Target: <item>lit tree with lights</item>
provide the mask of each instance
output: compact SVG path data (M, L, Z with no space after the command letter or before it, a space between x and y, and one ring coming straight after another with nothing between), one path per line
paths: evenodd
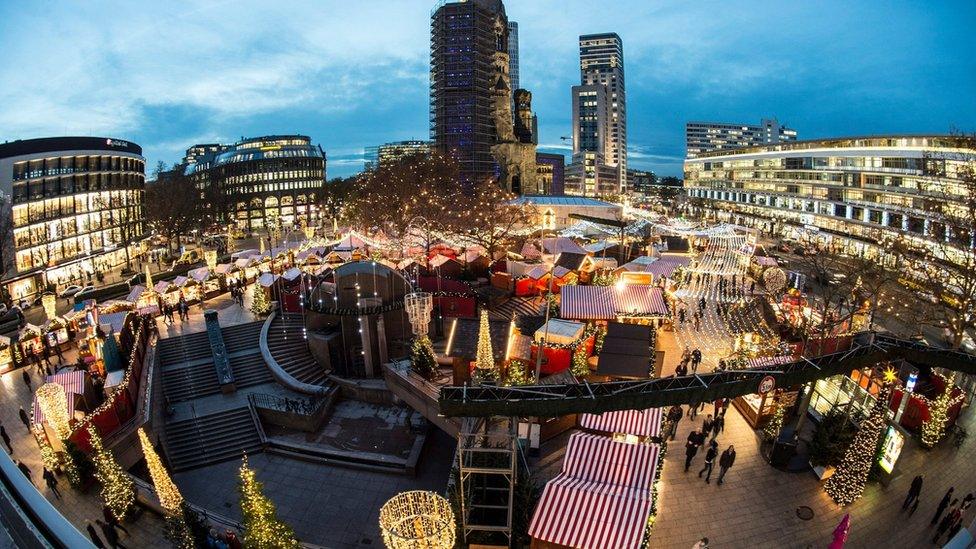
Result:
M414 338L411 349L411 366L413 371L425 379L431 380L437 375L437 365L431 341L427 335L422 334Z
M948 422L948 410L962 399L962 393L954 399L952 395L954 386L951 380L940 373L933 372L944 384L944 389L940 395L928 403L929 419L921 425L921 443L928 448L934 447L944 436Z
M588 362L588 358L584 349L585 345L580 345L574 350L571 363L571 373L578 378L582 378L590 374L590 371Z
M118 520L123 521L135 503L135 494L134 483L117 462L113 454L103 446L103 442L95 429L89 426L88 430L93 452L92 456L96 469L95 474L102 486L101 495L104 502Z
M495 252L500 250L527 227L537 226L539 222L534 222L532 218L537 217L537 209L529 204L513 201L518 197L504 190L492 179L487 179L476 185L470 195L462 196L457 208L458 222L454 224L452 232L458 240L479 245L485 249L489 259L494 259Z
M868 417L861 424L836 471L827 481L824 487L829 496L839 505L847 505L858 499L862 494L871 469L876 459L879 439L887 422L887 413L891 384L887 382L882 389Z
M251 309L252 312L257 315L266 315L272 310L272 304L264 288L259 284L255 284L252 291L253 297Z
M774 441L778 438L783 425L785 412L785 406L777 399L774 403L775 409L772 416L763 429L763 435L765 439Z
M240 501L244 527L243 545L247 548L262 549L289 549L301 547L292 529L277 518L275 506L262 492L262 485L256 478L255 472L249 468L246 455L244 456L240 472L240 481L239 485Z
M148 468L157 496L166 516L167 536L178 549L192 549L194 545L193 537L186 521L183 497L169 475L144 430L140 428L138 432L141 444Z
M490 330L487 310L482 310L481 313L474 374L479 381L491 381L497 378L490 335Z

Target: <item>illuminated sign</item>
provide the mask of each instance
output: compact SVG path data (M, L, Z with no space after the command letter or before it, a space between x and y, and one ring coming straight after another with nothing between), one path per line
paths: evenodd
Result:
M122 140L106 139L106 145L114 147L129 147L130 143Z
M882 469L889 474L893 471L894 466L904 445L904 435L893 426L889 426L886 433L882 447L879 463Z
M916 385L918 375L917 372L912 372L908 377L907 381L905 386L906 392L911 393Z
M765 394L770 392L775 389L775 378L768 375L761 379L758 388L758 394Z

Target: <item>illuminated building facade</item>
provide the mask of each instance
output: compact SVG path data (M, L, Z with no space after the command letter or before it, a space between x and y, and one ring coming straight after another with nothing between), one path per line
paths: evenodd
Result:
M585 151L575 156L573 162L566 167L565 176L564 193L568 195L589 196L606 196L615 195L620 192L620 176L618 168L606 164L601 154L594 152Z
M209 201L205 206L223 214L221 221L235 226L239 230L247 232L262 230L268 227L270 220L289 230L318 224L320 214L319 203L323 196L326 177L326 155L320 146L312 144L308 135L273 135L244 139L230 146L196 145L188 149L184 159L185 173L194 180L203 197Z
M706 205L720 220L753 227L786 237L813 241L830 248L869 258L881 256L882 243L900 238L909 246L919 249L932 248L932 242L939 239L959 247L974 246L972 235L947 227L930 214L958 195L962 201L965 189L959 175L964 165L976 161L976 147L962 139L950 136L876 136L813 140L709 153L684 161L685 188L689 197L704 199Z
M145 181L145 162L140 145L119 139L90 137L57 137L14 141L0 145L0 192L3 196L0 211L0 238L2 242L3 286L13 299L30 297L44 290L48 283L57 286L89 279L95 272L113 269L126 261L126 243L130 258L139 254L146 229L143 204Z
M536 162L538 178L538 183L543 194L548 195L560 195L564 194L565 179L565 156L560 154L544 153L536 152Z
M385 164L398 161L402 158L418 154L430 154L432 142L423 140L409 140L387 143L382 145L366 148L364 152L365 164L365 170L376 169Z
M686 158L694 158L704 153L715 151L732 150L745 147L752 147L776 144L783 142L796 141L797 137L797 131L780 124L776 118L762 120L759 125L701 122L690 122L686 124Z

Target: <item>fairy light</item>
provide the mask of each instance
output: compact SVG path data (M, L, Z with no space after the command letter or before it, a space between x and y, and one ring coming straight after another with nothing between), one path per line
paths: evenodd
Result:
M880 391L868 418L861 423L860 428L854 437L835 473L825 483L824 488L828 495L839 505L847 505L858 499L862 494L871 469L876 457L878 441L887 422L888 400L891 388L891 384L885 384Z
M278 519L275 506L271 500L264 495L262 483L257 481L255 471L248 466L247 455L242 458L242 464L239 470L240 481L238 486L243 526L244 545L248 547L274 548L276 549L297 548L301 546L291 528Z
M55 433L60 440L65 440L69 438L71 431L69 424L68 409L67 400L64 388L60 385L56 383L44 383L35 393L40 410L49 426L53 429Z
M135 490L133 481L119 465L111 451L105 449L96 429L89 427L88 431L92 449L92 458L96 468L95 474L102 486L101 491L101 496L105 504L119 521L123 521L134 506L135 500Z
M379 524L384 543L388 549L449 549L455 546L456 526L455 517L450 504L446 499L432 492L424 491L411 491L398 494L386 502L380 510Z

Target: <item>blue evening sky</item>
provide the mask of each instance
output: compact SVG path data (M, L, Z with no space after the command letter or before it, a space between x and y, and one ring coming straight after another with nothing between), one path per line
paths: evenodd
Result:
M349 175L362 169L362 147L394 140L428 137L429 14L434 2L428 0L156 2L18 2L2 0L0 12L0 140L71 134L119 137L141 143L150 164L178 161L187 147L199 142L231 142L243 136L283 133L306 133L327 150L329 177ZM814 2L507 0L508 15L520 24L521 84L533 92L543 150L568 153L570 145L559 137L571 135L570 87L578 82L578 34L615 31L624 41L631 167L652 169L662 175L680 175L686 120L756 123L764 116L775 116L798 131L801 138L888 133L944 133L953 128L976 131L976 1L822 1Z

